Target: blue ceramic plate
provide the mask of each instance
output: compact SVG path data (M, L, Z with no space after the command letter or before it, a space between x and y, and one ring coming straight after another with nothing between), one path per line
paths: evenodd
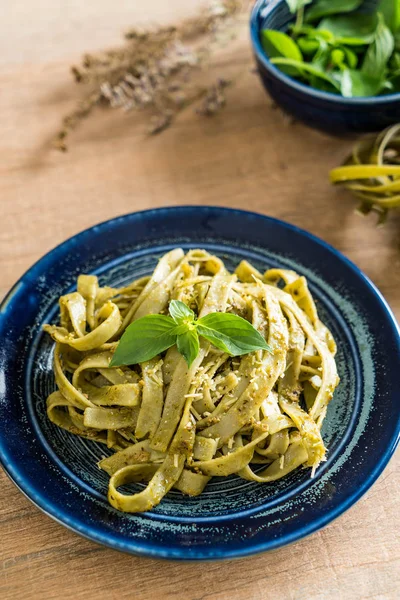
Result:
M213 559L245 556L293 542L323 527L350 507L372 485L387 463L395 448L399 433L399 388L400 340L397 325L385 301L370 281L352 264L335 250L311 235L288 224L252 213L213 207L175 207L131 214L101 224L85 231L58 246L33 266L12 289L2 305L0 317L0 453L5 470L20 489L43 511L72 530L92 540L123 551L154 557L177 559ZM341 381L329 409L322 433L329 450L328 459L310 480L309 470L299 470L282 480L267 485L249 482L233 476L228 479L214 479L199 498L185 498L178 492L171 492L152 513L130 515L119 513L108 505L106 498L107 477L95 464L106 451L103 446L71 435L48 422L45 412L45 399L54 386L51 364L52 343L41 333L41 325L56 318L58 296L72 290L78 273L95 273L104 285L120 286L132 279L151 272L159 257L175 246L205 248L219 255L232 268L242 259L250 260L261 271L271 267L294 269L307 277L321 316L332 331L338 344L337 362Z

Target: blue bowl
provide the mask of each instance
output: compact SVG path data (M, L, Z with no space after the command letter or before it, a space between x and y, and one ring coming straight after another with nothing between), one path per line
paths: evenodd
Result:
M260 76L264 86L277 105L295 118L314 128L337 135L368 132L381 130L388 126L400 121L400 93L374 97L352 98L345 98L339 95L314 89L285 74L276 66L272 64L263 49L260 39L260 31L266 28L282 31L286 31L289 25L294 19L288 8L286 0L258 0L253 9L251 17L251 41ZM376 0L367 0L363 6L364 11L375 8Z
M17 282L0 307L0 456L5 471L26 496L43 511L63 525L92 540L122 551L154 557L191 560L242 557L294 542L326 525L357 501L381 473L395 448L400 431L398 371L400 360L400 337L393 315L377 289L353 264L331 247L306 232L283 222L253 213L214 207L171 207L130 214L102 223L69 239L42 258ZM341 380L329 408L322 433L330 454L311 480L309 470L299 469L277 482L264 484L246 481L236 476L213 479L200 497L189 498L176 491L171 491L151 513L122 514L107 504L107 476L95 464L108 451L104 446L71 434L54 426L46 417L46 397L55 387L52 366L53 343L42 331L41 324L57 320L59 296L75 288L77 273L97 274L102 285L121 286L134 278L150 273L161 255L177 245L186 248L203 247L220 256L231 269L243 259L249 260L261 271L271 267L294 269L307 277L321 317L332 331L338 344L337 364Z

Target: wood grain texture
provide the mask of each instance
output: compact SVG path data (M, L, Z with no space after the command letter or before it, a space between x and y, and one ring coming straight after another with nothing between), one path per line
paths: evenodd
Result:
M256 76L247 69L251 62L247 43L224 53L216 73L244 66L237 85L229 91L228 108L214 119L201 119L189 109L168 132L150 139L145 136L142 119L134 114L125 115L117 111L97 113L73 136L69 153L63 155L49 149L49 140L59 124L60 116L72 108L77 93L67 68L82 52L118 42L120 31L138 21L150 23L173 19L195 9L199 2L152 0L143 3L124 0L101 0L88 4L77 0L17 0L2 5L0 48L0 198L2 214L0 225L0 295L37 259L67 237L99 221L130 211L163 205L210 204L251 209L283 219L307 229L335 246L365 271L383 292L399 319L400 315L400 214L392 215L386 227L376 229L374 217L362 218L354 213L352 200L345 191L332 189L327 180L327 170L341 161L351 142L325 137L298 124L290 126L284 116L272 108ZM293 546L247 560L199 565L177 564L130 557L96 545L73 534L36 510L2 473L0 492L0 550L1 556L0 597L7 599L117 599L254 600L395 599L400 594L399 459L397 455L371 490L356 506L326 529Z

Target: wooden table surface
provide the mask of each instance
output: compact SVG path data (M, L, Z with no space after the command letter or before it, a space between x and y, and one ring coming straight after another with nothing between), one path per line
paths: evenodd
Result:
M377 229L375 216L363 218L353 212L354 204L346 192L329 187L327 171L341 161L349 148L349 141L334 139L289 122L280 112L272 109L256 76L250 72L251 60L246 40L228 52L217 73L241 63L246 66L237 86L229 91L227 110L212 119L204 119L187 110L172 129L155 138L146 138L141 116L112 111L95 114L72 138L70 151L64 156L48 146L61 116L73 106L77 91L67 67L83 53L118 43L122 30L137 23L156 23L174 19L198 7L198 0L148 0L142 3L129 0L102 0L86 3L76 0L15 0L2 5L0 45L0 197L2 216L0 223L0 294L4 293L34 261L64 239L93 224L116 215L156 206L184 204L210 204L250 209L281 218L313 232L340 250L364 270L383 292L399 319L400 315L400 213L391 216L386 227ZM1 554L0 597L6 599L68 599L107 598L217 600L305 599L398 598L400 593L399 454L363 499L329 527L292 546L247 560L208 564L179 564L131 557L96 545L61 527L34 507L2 473L0 492L0 550Z

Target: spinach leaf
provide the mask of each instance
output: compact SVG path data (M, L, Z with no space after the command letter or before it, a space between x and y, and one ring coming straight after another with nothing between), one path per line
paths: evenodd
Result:
M390 30L385 24L383 16L378 12L378 23L374 40L367 50L362 66L362 72L373 77L383 72L386 67L394 48L394 39Z
M316 0L306 12L305 18L306 24L328 16L340 13L345 13L350 12L360 7L364 0Z

